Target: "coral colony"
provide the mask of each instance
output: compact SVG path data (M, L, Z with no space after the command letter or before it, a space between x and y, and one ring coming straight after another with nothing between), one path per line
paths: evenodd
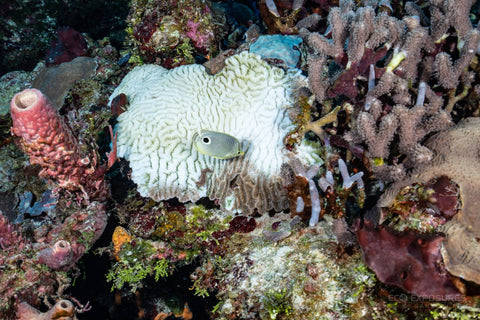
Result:
M363 318L475 319L480 312L480 235L479 198L480 117L479 6L471 0L381 1L342 0L335 2L295 0L229 1L134 1L130 1L116 32L97 40L79 31L81 26L60 26L50 10L43 9L50 36L57 29L58 41L52 41L45 58L33 71L13 72L0 77L0 110L11 108L9 115L0 114L0 201L0 318L27 320L84 319L81 313L105 309L112 320L131 307L138 319L192 319L197 312L213 319L340 319ZM92 296L93 308L75 299L75 283L87 269L82 259L89 251L108 265L98 290L113 290L112 302ZM9 51L19 38L48 36L32 34L37 14L15 23L13 11L26 12L24 5L14 3L2 8L6 45L4 63L13 59ZM191 279L188 292L204 299L199 307L177 297L176 307L156 289L161 278L168 278L186 266L195 266L180 278ZM38 51L27 46L18 51L26 61L38 60Z

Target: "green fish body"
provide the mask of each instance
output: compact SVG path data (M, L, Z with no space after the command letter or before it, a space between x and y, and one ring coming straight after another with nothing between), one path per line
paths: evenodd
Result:
M193 145L197 151L205 155L216 158L221 159L228 159L244 155L244 152L241 147L241 145L237 138L225 133L207 130L201 130L202 132L193 134Z

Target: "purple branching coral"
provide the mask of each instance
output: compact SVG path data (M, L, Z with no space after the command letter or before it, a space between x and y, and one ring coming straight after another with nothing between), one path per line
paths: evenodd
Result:
M410 108L405 105L398 103L391 108L389 113L385 114L381 101L370 92L376 92L377 87L375 87L367 94L368 110L359 112L354 129L345 135L346 140L352 143L364 142L368 148L368 156L374 159L372 166L373 171L379 179L386 181L396 181L404 177L406 170L419 163L424 163L432 159L432 152L427 148L421 145L421 142L428 134L442 130L450 126L452 122L450 116L442 107L442 100L430 89L426 83L422 82L418 86L425 90L419 90L416 105ZM397 135L398 139L398 152L407 156L403 163L386 164L386 160L391 156L390 144ZM394 85L395 81L388 81L389 91L402 90ZM378 86L387 86L386 82L381 82ZM426 96L429 103L423 105ZM398 77L392 73L391 77Z

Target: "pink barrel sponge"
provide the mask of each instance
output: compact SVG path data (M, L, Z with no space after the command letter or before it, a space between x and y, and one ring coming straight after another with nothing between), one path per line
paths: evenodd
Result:
M31 164L39 164L42 168L40 175L57 181L60 187L73 191L81 190L86 198L103 199L109 194L109 185L104 179L104 174L108 166L97 166L97 155L95 151L81 151L89 148L83 148L63 117L59 115L52 103L42 92L36 89L27 89L13 96L11 103L11 114L13 122L12 133L21 138L20 142L25 152L29 155Z

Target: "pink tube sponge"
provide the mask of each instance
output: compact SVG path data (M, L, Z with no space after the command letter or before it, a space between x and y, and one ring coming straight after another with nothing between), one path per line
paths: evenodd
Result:
M52 247L46 248L40 251L38 259L40 263L48 265L51 268L55 270L63 270L63 268L70 267L72 263L74 254L72 247L69 242L64 240L60 240L55 243Z
M20 142L25 152L29 155L31 164L39 164L42 168L40 176L52 178L57 181L60 187L73 191L81 190L87 198L91 197L95 198L104 197L109 193L108 185L103 179L106 168L102 166L97 166L97 156L95 152L85 153L77 138L63 118L58 113L50 100L40 91L36 89L27 89L13 96L11 103L11 114L13 122L12 133L21 138Z

